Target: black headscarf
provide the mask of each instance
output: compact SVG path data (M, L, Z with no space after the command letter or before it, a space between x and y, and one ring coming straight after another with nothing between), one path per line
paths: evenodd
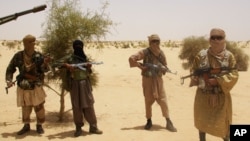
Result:
M84 62L85 60L86 62L87 58L83 50L84 44L81 40L75 40L73 43L74 55L75 55L83 59Z

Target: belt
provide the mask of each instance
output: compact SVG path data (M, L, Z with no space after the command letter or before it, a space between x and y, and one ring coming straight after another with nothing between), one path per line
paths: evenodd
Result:
M202 89L201 88L202 93L207 94L219 94L223 93L223 92L220 87L214 87L207 89L208 88Z

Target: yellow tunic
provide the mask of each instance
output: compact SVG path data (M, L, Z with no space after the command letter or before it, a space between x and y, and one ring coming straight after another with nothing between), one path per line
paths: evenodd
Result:
M236 83L238 79L238 74L237 70L231 70L230 73L225 74L216 78L222 91L222 93L216 93L218 94L210 93L205 93L199 88L197 88L194 104L194 123L196 128L201 131L204 132L208 133L212 135L220 137L224 137L228 136L230 124L232 123L232 102L231 98L230 91ZM208 61L210 65L210 67L214 68L221 67L221 63L219 63L218 59L208 53ZM232 53L228 52L229 53L228 58L228 67L230 68L234 68L236 63L236 61ZM196 55L198 56L196 57L193 65L192 70L198 69L201 62L202 58L200 55Z

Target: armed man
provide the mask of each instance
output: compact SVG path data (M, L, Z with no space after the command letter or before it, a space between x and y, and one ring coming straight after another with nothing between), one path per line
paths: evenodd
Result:
M17 106L22 108L22 120L24 124L23 128L16 134L21 135L29 131L30 131L30 116L33 108L36 114L37 123L36 128L37 133L41 134L45 133L42 125L45 121L45 110L44 106L46 94L43 88L44 77L44 73L48 70L48 64L51 59L46 57L39 52L35 50L35 44L36 38L32 35L26 35L23 39L24 50L18 52L14 55L9 64L6 71L6 78L7 88L11 87L15 84L13 80L13 75L18 68L20 74L16 76L17 88Z
M69 91L70 92L73 115L74 122L76 129L74 135L76 137L78 137L82 135L83 131L82 132L82 128L84 125L83 119L84 117L89 124L89 133L94 134L101 134L104 132L97 128L97 120L94 107L94 101L95 103L94 97L92 91L92 86L90 78L90 74L92 73L92 64L102 64L102 61L101 63L97 63L89 62L89 57L85 54L84 49L84 43L80 40L76 39L78 40L73 41L73 52L74 53L69 56L64 57L57 61L56 61L55 65L56 67L59 63L59 68L66 70L65 80L66 81L65 85L65 89Z
M147 48L142 50L131 56L129 58L130 67L137 67L141 69L142 81L143 91L145 103L146 114L147 122L144 128L149 131L152 126L152 106L155 101L160 105L162 112L163 117L165 117L167 123L166 124L166 129L172 132L177 132L177 130L170 119L166 96L163 84L163 81L162 76L167 72L169 72L169 69L167 67L167 63L166 58L164 53L160 48L160 39L158 35L157 34L153 34L148 37L149 45L150 47ZM143 59L143 63L138 62Z
M224 30L217 28L213 28L210 32L210 36L209 40L210 46L208 49L201 50L195 58L191 71L192 73L190 86L197 86L196 94L194 104L194 122L195 126L199 131L199 135L200 141L204 141L207 139L205 137L206 133L219 137L223 138L224 141L229 141L229 128L232 121L232 102L231 98L230 91L234 86L238 79L238 72L235 66L236 65L236 61L233 54L226 49L226 41L225 39L226 35Z

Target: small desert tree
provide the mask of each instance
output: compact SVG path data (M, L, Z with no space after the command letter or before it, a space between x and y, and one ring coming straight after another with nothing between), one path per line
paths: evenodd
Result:
M183 41L183 47L182 47L180 52L179 57L181 60L185 60L184 61L182 64L182 65L184 69L188 69L190 68L192 64L196 54L202 49L208 48L209 46L209 44L207 40L203 37L199 37L191 36L192 37L185 38Z
M89 41L94 39L98 40L106 35L109 31L110 27L114 25L112 21L109 18L105 11L107 7L108 3L106 1L103 6L99 12L97 11L94 12L88 11L85 13L82 12L80 6L79 8L80 2L79 0L51 0L51 5L47 19L46 26L44 32L44 40L45 38L43 50L44 54L49 53L54 60L58 60L72 53L72 44L73 40L78 39L85 41ZM63 119L64 109L64 97L67 92L65 86L65 80L63 79L65 75L65 71L61 70L56 73L52 76L48 77L48 84L52 81L57 81L60 87L61 91L59 94L61 98L61 105L59 115L61 122ZM91 82L95 85L97 82L97 74L94 72L90 78L95 82Z
M200 50L205 49L209 47L209 43L207 39L204 38L206 37L198 37L190 36L192 37L188 37L183 40L183 46L181 49L179 56L180 59L184 61L182 65L184 69L189 69L194 60L195 57ZM249 57L248 55L244 53L242 49L238 47L236 43L227 41L226 44L226 48L234 54L236 61L236 65L239 71L247 71L249 63Z

